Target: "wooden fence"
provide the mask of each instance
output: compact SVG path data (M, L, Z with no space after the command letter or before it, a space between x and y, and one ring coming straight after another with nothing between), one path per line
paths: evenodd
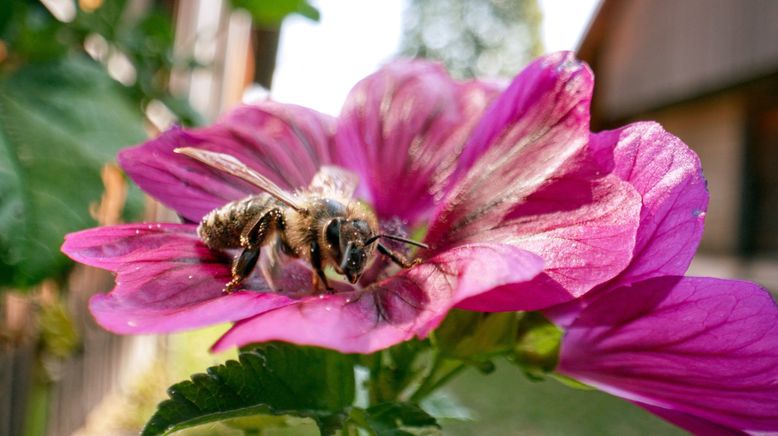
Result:
M0 435L44 434L52 436L71 435L85 424L87 416L105 397L130 385L151 364L158 349L158 339L151 337L124 337L111 334L97 326L86 308L89 295L112 288L113 280L110 274L85 267L77 267L71 276L66 301L70 314L78 332L80 344L69 357L61 358L46 352L34 319L40 315L40 306L45 303L45 292L37 291L28 296L9 294L5 296L4 339L0 356Z

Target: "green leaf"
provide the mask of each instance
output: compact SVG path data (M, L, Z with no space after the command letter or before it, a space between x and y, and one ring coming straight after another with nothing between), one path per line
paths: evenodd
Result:
M207 374L195 374L191 380L174 384L168 391L170 399L159 404L157 412L153 415L142 432L143 436L158 435L205 423L258 414L273 415L289 415L314 419L323 434L330 434L341 427L346 415L346 409L353 403L355 392L354 369L353 358L333 351L285 344L268 344L250 350L242 351L239 356L239 362L233 360L207 370Z
M364 410L363 425L368 429L378 436L404 436L426 434L441 434L440 427L435 418L431 416L419 407L413 404L405 402L391 402L377 405Z
M291 14L298 14L314 21L319 21L320 17L319 11L308 3L306 0L231 0L233 7L247 10L256 24L263 27L278 28L285 17Z
M459 401L452 393L444 390L439 390L432 393L420 402L420 407L426 412L437 419L446 419L462 421L470 421L475 419L473 412Z
M63 42L63 34L64 24L55 19L40 1L23 1L5 2L0 8L1 22L0 37L8 47L9 62L0 67L8 67L20 61L49 61L66 55L67 47Z
M46 278L61 275L71 263L59 251L64 234L97 224L89 212L90 205L99 201L104 189L99 171L105 163L112 162L118 149L144 140L146 136L140 109L132 105L115 82L110 79L101 67L84 58L73 57L63 60L29 65L8 76L0 76L0 286L23 288L31 286Z
M228 427L241 430L246 434L277 434L273 432L281 432L284 434L298 436L318 435L320 433L319 428L314 420L307 418L296 417L287 415L252 415L254 416L240 417L221 422Z
M434 333L434 342L443 355L462 360L475 365L480 368L491 358L497 355L511 351L515 343L516 337L517 317L516 313L487 313L456 310L450 312L445 320Z
M5 32L6 28L11 21L13 14L13 8L11 2L3 2L0 6L0 36L5 36Z

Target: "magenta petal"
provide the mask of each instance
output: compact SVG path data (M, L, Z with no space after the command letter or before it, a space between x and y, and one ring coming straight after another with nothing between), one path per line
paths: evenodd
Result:
M500 224L482 232L474 238L482 240L510 243L541 256L545 263L544 272L531 281L507 285L462 302L457 307L471 310L486 311L538 310L580 297L597 285L614 277L628 265L633 250L640 208L640 197L629 184L612 175L591 179L586 172L572 172L557 178L526 199L519 201Z
M450 78L444 69L437 64L421 61L402 61L390 64L359 82L349 94L338 124L335 143L335 159L337 163L358 173L362 180L360 195L370 201L379 216L386 219L396 216L408 221L414 221L430 209L435 194L451 172L470 132L486 106L497 92L497 88L479 82L459 83Z
M290 304L292 300L279 294L268 292L240 291L230 295L200 301L174 308L166 309L139 304L112 294L96 294L89 301L90 310L100 326L113 333L124 334L163 333L180 331L248 318L256 314Z
M632 184L643 198L640 227L637 234L634 259L630 265L620 276L618 282L624 284L656 276L684 274L695 252L703 230L704 218L708 200L708 193L698 157L681 140L666 132L659 124L646 122L635 124L616 130L592 135L590 145L605 168L612 168L613 173Z
M154 223L134 224L100 227L68 234L61 249L64 253L77 262L115 272L119 271L127 260L143 257L149 251L168 246L174 247L182 243L195 246L199 240L195 232L195 226L186 224Z
M163 224L137 224L96 228L68 235L62 249L68 256L82 263L116 272L116 286L110 293L94 295L90 301L90 308L97 322L106 329L118 333L156 333L173 331L237 320L293 302L289 298L270 292L240 292L224 296L220 291L230 278L230 257L210 251L199 241L193 225ZM262 279L253 277L246 286L258 291L269 289Z
M479 233L500 220L517 201L530 195L560 171L560 167L571 157L580 152L588 139L589 108L593 78L587 66L577 61L571 53L558 53L538 59L528 66L494 102L487 110L466 145L452 179L457 182L439 206L426 239L440 250Z
M320 166L330 162L330 143L334 122L331 118L305 108L266 101L258 105L240 107L213 125L205 128L189 130L174 128L139 146L123 150L119 156L119 162L131 178L144 190L191 221L198 221L207 212L228 202L258 192L256 188L237 178L220 172L190 158L173 152L176 147L196 147L216 151L234 156L285 189L290 190L307 185Z
M453 179L455 183L440 205L426 238L434 250L444 250L452 244L479 241L510 243L539 255L544 259L546 271L531 282L505 287L462 303L460 307L478 310L535 310L578 297L599 284L614 277L626 267L632 255L641 199L630 185L614 176L601 177L594 164L581 162L589 135L588 126L592 79L589 68L576 61L571 53L557 53L537 60L523 71L489 108L467 144Z
M279 340L305 345L321 346L345 352L370 353L415 337L424 337L440 323L450 308L458 301L504 284L532 279L542 268L542 261L539 257L509 245L493 244L474 244L454 248L424 263L361 291L344 294L314 296L302 300L297 304L257 315L253 318L239 322L214 345L215 351L256 342Z
M778 308L768 293L756 285L744 282L702 278L659 277L604 293L583 310L563 339L558 371L600 389L636 402L693 416L720 426L751 432L778 432Z

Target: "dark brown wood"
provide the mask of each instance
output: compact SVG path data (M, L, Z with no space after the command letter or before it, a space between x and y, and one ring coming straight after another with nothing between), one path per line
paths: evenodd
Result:
M254 76L253 80L267 89L271 89L273 74L275 69L280 33L280 29L260 28L252 29L252 45L254 60Z

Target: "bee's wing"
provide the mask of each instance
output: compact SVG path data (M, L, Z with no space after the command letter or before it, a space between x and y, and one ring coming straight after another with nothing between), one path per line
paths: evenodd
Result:
M332 166L322 166L314 176L309 186L308 191L314 194L324 197L333 197L348 200L352 198L359 182L359 177L354 173L338 167Z
M173 151L186 155L214 168L238 177L252 184L266 192L272 196L296 210L300 210L304 208L298 199L288 192L282 189L265 177L250 168L233 156L221 153L188 147L177 148Z

